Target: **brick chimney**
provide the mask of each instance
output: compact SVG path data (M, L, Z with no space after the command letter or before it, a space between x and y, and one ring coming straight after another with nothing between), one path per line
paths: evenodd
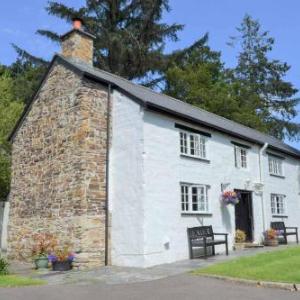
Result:
M83 20L77 17L72 19L73 23L73 29L61 36L62 54L64 56L67 58L71 58L80 62L84 62L89 64L93 64L93 41L95 38L94 36L84 31L82 27L83 25Z

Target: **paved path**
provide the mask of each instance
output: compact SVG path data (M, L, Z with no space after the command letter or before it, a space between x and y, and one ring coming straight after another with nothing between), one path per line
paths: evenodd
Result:
M78 284L91 284L95 283L104 284L116 284L135 283L161 279L177 275L184 274L192 270L205 267L216 263L225 261L239 257L244 256L254 255L258 253L269 251L276 251L290 246L281 246L278 247L250 249L246 249L242 251L237 251L231 252L229 256L221 255L210 257L206 260L202 259L186 260L168 264L161 265L149 268L110 267L103 267L90 270L73 271L69 272L38 271L32 270L32 265L16 265L12 271L12 273L28 276L45 280L49 285Z
M7 300L83 300L151 300L169 300L167 299L176 300L202 299L209 300L269 300L285 300L300 299L300 293L274 289L270 289L258 287L253 287L197 276L182 274L158 280L137 283L108 285L102 283L83 285L48 286L36 287L17 288L7 289L0 289L0 300Z

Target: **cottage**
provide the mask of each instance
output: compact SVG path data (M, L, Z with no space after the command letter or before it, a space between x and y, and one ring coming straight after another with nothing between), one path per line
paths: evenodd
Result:
M287 225L300 226L299 151L270 136L182 102L93 67L93 36L83 31L76 21L76 27L62 37L62 54L55 55L37 93L24 112L10 137L12 143L13 171L11 184L7 250L9 257L16 259L30 257L29 242L34 232L46 231L55 234L61 242L71 244L77 254L78 263L83 266L110 265L144 267L186 259L189 255L186 228L201 225L213 225L214 231L229 232L229 241L232 246L236 228L245 230L249 242L260 243L263 231L275 220L284 220ZM234 190L240 192L241 202L235 206L222 206L220 199L221 191Z

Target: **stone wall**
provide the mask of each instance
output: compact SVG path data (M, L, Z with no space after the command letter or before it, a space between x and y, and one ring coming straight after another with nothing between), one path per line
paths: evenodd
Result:
M92 64L93 60L93 39L90 37L76 31L73 31L69 36L62 41L62 55L68 58L78 59L82 61L87 63Z
M104 87L81 78L73 72L60 64L56 64L50 72L31 109L13 142L13 169L10 198L11 205L8 232L8 256L13 259L29 259L31 254L30 246L32 235L37 232L48 232L54 234L60 241L61 245L68 244L77 252L77 261L82 266L103 265L105 253L105 203L106 199L105 184L106 132L107 91Z

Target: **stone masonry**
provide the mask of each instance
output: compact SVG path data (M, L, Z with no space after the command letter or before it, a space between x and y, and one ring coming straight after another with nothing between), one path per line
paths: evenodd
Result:
M8 254L11 259L31 259L31 239L33 234L39 232L53 233L58 239L61 245L71 245L72 250L76 251L77 262L81 266L98 266L104 264L105 249L105 216L106 194L105 183L106 155L107 99L107 89L99 84L94 83L82 78L71 70L59 63L55 63L50 71L31 108L25 120L14 138L12 155L13 161L10 200L11 205L8 230Z
M93 60L93 39L89 36L86 35L80 31L73 30L73 31L68 34L62 41L62 54L67 58L71 58L75 59L80 60L87 63L92 64Z

